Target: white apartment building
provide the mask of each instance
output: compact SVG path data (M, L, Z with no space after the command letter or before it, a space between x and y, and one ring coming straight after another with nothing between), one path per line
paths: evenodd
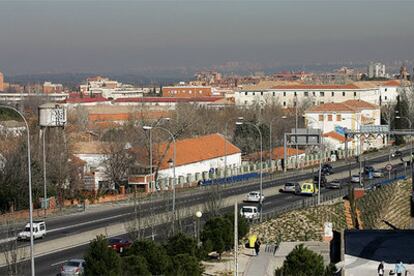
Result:
M357 100L348 100L340 103L330 103L314 106L305 111L304 116L307 127L322 130L331 150L339 149L343 149L345 145L344 129L354 130L355 131L359 130L360 126L375 125L381 125L381 112L379 106L365 101ZM382 137L370 137L368 138L362 138L361 141L357 138L352 140L348 145L351 148L357 149L360 142L362 143L363 151L372 148L381 148L383 145L383 141Z
M385 64L379 63L373 63L371 62L368 67L368 77L371 78L382 78L386 77Z
M109 80L108 78L97 77L88 79L86 84L80 85L80 92L85 95L92 95L101 96L108 99L131 98L143 97L145 91L141 88L137 88L131 85L121 83L117 81Z
M235 104L238 106L264 105L273 103L278 104L285 108L294 107L295 103L299 103L309 102L313 105L318 105L328 103L338 103L349 100L361 100L380 106L386 103L395 101L400 89L400 82L396 80L386 82L374 83L365 87L361 87L357 85L359 83L343 85L304 85L306 84L276 86L270 89L242 90L235 92Z

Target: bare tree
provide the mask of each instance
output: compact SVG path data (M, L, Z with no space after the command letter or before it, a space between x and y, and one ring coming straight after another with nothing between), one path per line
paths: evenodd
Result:
M20 247L16 238L18 233L20 229L18 228L15 220L11 219L6 219L1 226L2 231L5 235L4 240L0 245L0 249L3 255L7 269L7 275L23 275L26 263L21 261L25 260L29 254L27 246Z

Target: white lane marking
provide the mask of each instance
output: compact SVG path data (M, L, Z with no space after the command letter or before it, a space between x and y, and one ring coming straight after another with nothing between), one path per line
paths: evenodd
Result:
M62 260L64 261L57 262L50 265L51 267L58 266L58 265L66 263L68 260Z

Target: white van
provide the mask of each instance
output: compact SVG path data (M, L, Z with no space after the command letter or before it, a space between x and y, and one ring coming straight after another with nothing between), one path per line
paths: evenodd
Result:
M44 221L34 221L33 224L33 237L34 239L43 238L46 234L46 225ZM20 240L30 240L30 223L27 223L24 230L23 231L18 233L18 235L17 239Z
M247 219L255 219L259 217L260 213L257 207L255 206L243 206L240 210L240 215L246 218Z

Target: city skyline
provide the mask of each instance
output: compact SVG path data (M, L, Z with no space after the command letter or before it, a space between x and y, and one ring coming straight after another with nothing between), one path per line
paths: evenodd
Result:
M105 2L87 1L83 2L71 1L7 1L0 3L0 35L3 39L0 54L0 70L7 75L49 73L86 72L131 73L155 70L184 70L190 67L210 67L234 62L271 66L292 64L365 63L376 60L390 62L406 60L412 62L414 56L408 45L413 45L414 33L410 20L414 3L400 1L391 3L379 1L347 2L342 1L244 2L226 1L222 2L208 1L171 1L141 2L119 1Z

